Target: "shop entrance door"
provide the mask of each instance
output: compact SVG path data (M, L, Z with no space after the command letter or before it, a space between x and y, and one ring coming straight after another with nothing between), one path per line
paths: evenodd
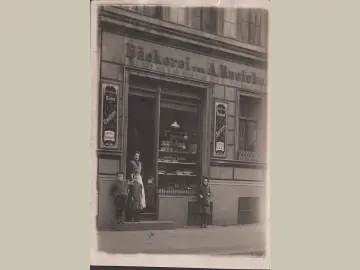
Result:
M127 150L126 157L127 163L132 159L136 150L140 151L140 160L144 167L143 181L147 206L140 215L140 220L158 220L162 214L160 207L163 195L178 196L194 196L198 185L200 184L203 170L203 157L202 136L207 136L202 132L203 124L202 106L206 96L204 89L138 75L131 75L129 79L127 126L127 137L126 144ZM130 169L126 169L128 175ZM152 178L152 181L147 181Z
M128 98L128 118L127 141L127 155L128 163L133 158L135 151L140 151L140 158L143 168L143 175L142 173L146 202L146 208L142 210L140 218L141 220L150 219L156 219L156 194L155 181L148 180L155 177L156 173L155 156L156 155L155 151L156 147L155 145L157 128L155 119L156 107L156 97L151 95L142 95L130 90ZM127 170L128 177L130 172L128 168Z

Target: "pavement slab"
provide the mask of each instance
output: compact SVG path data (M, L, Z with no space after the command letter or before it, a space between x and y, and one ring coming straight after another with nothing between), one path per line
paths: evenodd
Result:
M264 254L266 244L265 241L265 226L257 224L256 225L234 226L223 227L211 226L205 229L199 228L187 228L171 230L149 231L110 231L98 232L98 244L100 251L110 253L116 253L128 254L132 253L175 254L200 254L223 255L241 255L260 256Z

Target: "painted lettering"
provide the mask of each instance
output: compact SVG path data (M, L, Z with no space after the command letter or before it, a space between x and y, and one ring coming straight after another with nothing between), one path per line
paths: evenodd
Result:
M221 66L220 64L220 76L224 78L228 78L227 66L226 66L222 64Z
M230 71L228 71L228 75L229 79L233 80L234 78L234 72Z
M257 76L257 72L248 72L244 70L240 72L236 72L236 70L230 70L226 64L217 64L213 62L207 63L206 65L202 66L194 62L194 65L191 65L191 60L189 56L184 59L178 59L167 56L161 56L158 50L154 50L146 52L144 48L140 46L136 46L131 43L126 43L126 57L128 58L131 65L136 65L136 62L130 61L135 58L140 61L152 63L160 66L156 68L159 68L164 71L164 70L161 66L170 67L174 69L170 72L176 72L176 68L183 69L190 71L186 76L197 76L193 73L200 73L209 75L209 76L226 78L232 80L240 81L244 83L253 84L257 84L263 86L265 83L265 79Z
M146 61L148 62L152 62L152 54L150 53L149 52L146 56Z
M114 97L106 96L106 100L109 101L115 101L115 98Z
M167 66L169 65L170 61L168 57L164 57L163 62L164 65Z
M114 111L110 114L109 115L106 119L105 118L103 122L105 123L103 124L106 124L110 121L116 116L116 112Z
M138 51L137 56L138 59L144 61L144 49L142 47L138 47Z
M185 69L188 70L190 70L190 58L188 57L186 57L185 65Z
M251 83L252 79L252 76L251 75L247 75L246 77L246 81L247 83Z
M215 67L214 63L210 63L208 67L208 72L207 73L212 76L213 76L217 75L215 73Z
M256 84L257 83L257 79L256 74L254 71L252 74L252 84Z
M244 69L241 74L242 79L240 80L244 83L246 81L246 77Z
M177 65L177 60L172 58L171 59L171 67L176 67Z
M155 64L161 64L161 59L158 51L156 50L154 50L154 58L153 59Z
M135 45L128 43L127 44L127 48L126 57L130 58L131 59L135 57Z

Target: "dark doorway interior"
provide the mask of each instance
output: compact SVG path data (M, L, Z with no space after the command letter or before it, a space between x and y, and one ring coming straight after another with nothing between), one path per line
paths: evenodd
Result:
M127 151L128 163L132 158L136 150L140 150L140 161L142 162L144 173L143 178L143 182L146 194L147 208L142 211L144 213L156 213L155 192L155 187L152 191L147 182L150 176L155 176L155 149L154 145L155 137L155 99L153 98L139 96L130 94L128 98L128 122L127 145Z

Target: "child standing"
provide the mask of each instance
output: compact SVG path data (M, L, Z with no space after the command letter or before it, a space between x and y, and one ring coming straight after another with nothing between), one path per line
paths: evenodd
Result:
M127 190L125 186L124 178L124 174L120 171L117 175L117 180L116 182L111 189L111 194L114 198L114 204L115 206L117 223L123 223L123 213L126 206L127 192Z
M128 201L127 201L129 213L129 221L139 222L138 217L139 214L141 209L142 209L141 204L143 190L143 186L140 179L140 174L136 172L133 176L133 181L129 184L128 191Z
M206 221L207 217L210 213L210 201L211 193L209 185L209 179L206 177L204 177L202 185L199 192L199 213L201 220L200 227L202 228L206 228L207 226Z

